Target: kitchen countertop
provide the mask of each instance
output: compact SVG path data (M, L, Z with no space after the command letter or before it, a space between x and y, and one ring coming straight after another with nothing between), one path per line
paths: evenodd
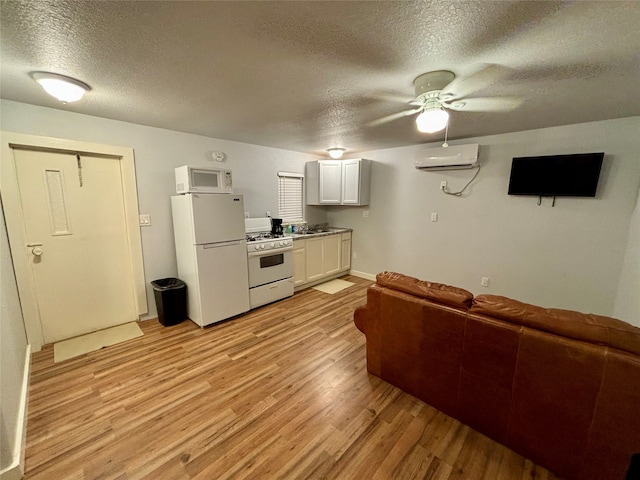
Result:
M352 232L353 230L349 228L329 228L328 230L320 232L312 231L307 232L309 233L299 233L295 232L290 234L294 240L305 238L311 238L323 236L327 236L347 232Z

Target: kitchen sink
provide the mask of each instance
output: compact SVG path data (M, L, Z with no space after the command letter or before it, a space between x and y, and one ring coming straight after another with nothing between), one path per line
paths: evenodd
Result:
M319 230L313 229L315 230L297 231L292 233L292 235L310 235L326 233L339 233L345 230L343 229L327 228L325 229Z

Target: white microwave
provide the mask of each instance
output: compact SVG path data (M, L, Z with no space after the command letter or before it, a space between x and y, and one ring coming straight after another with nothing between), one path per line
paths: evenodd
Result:
M176 193L180 194L193 193L233 193L232 184L232 174L230 170L212 167L199 167L185 165L175 168Z

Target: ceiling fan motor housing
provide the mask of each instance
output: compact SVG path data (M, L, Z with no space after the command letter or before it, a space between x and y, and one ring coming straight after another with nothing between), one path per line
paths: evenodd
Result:
M427 92L418 96L417 99L422 105L424 110L428 110L432 109L441 108L442 104L439 97L441 90L434 90Z
M415 94L416 98L423 96L428 99L432 95L424 95L434 91L438 93L434 95L436 98L441 90L454 80L455 74L450 71L441 70L439 71L428 72L417 77L414 81Z

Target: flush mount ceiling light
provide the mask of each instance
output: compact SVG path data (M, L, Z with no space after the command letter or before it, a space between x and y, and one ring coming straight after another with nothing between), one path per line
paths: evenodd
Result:
M416 119L417 128L420 132L429 133L433 133L442 130L447 126L449 115L447 112L440 107L424 110Z
M65 103L77 101L81 99L87 91L91 90L90 86L83 82L73 78L57 74L46 72L31 72L31 77L42 86L42 87L48 94Z
M339 147L334 147L326 150L329 154L331 158L336 159L341 158L341 157L346 150L345 148Z

